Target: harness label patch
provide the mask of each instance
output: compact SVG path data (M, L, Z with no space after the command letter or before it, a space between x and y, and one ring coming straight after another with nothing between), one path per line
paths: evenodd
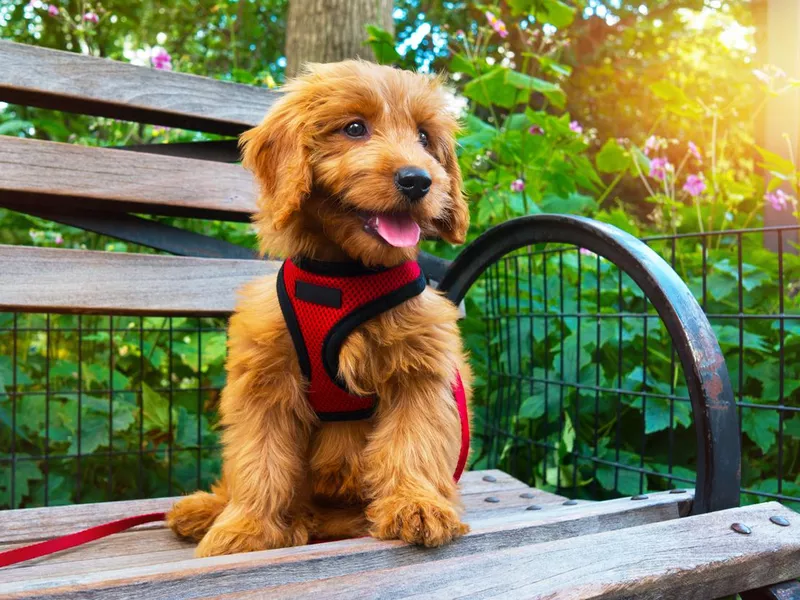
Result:
M337 309L341 308L342 302L342 294L340 289L317 285L297 280L295 286L295 296L297 299L315 304Z

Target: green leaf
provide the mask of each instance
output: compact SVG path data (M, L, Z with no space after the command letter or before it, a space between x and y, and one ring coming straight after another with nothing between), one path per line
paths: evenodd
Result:
M518 414L520 418L535 419L542 417L545 411L545 400L543 395L539 394L539 395L530 396L523 401Z
M619 145L615 139L611 138L604 145L597 155L595 160L598 171L605 173L618 173L631 167L631 159L629 154Z
M743 411L742 420L742 429L749 439L755 443L760 448L762 453L767 453L777 441L777 434L779 425L778 420L778 414L774 411L752 409Z
M779 155L759 146L756 146L757 151L760 153L763 159L761 166L769 171L786 176L792 176L795 172L795 167L791 160L786 159Z
M15 491L14 506L18 507L22 500L30 494L30 483L42 480L44 476L36 461L32 460L26 460L31 458L29 454L17 453L14 473L14 485ZM3 477L0 477L0 482L5 491L10 494L11 486L12 469L9 467L3 467Z
M533 14L537 21L541 23L548 23L557 28L563 28L568 26L573 22L575 15L575 8L559 0L509 0L508 4L514 16L525 14Z
M506 81L507 67L497 66L485 74L472 80L465 86L464 91L465 96L484 106L496 105L505 108L512 108L521 102L526 102L530 93L524 93Z
M558 84L554 83L513 70L508 69L506 73L506 82L512 86L520 90L535 91L544 95L555 105L560 108L564 107L566 100L566 95Z
M368 36L365 45L369 45L372 49L379 64L392 64L401 61L402 58L395 48L395 40L393 34L375 25L366 25Z
M473 77L477 77L478 73L472 62L467 58L461 54L454 54L449 64L449 72L457 72L464 73Z
M33 123L29 121L16 119L13 119L0 124L0 135L15 135L22 132L25 132L29 129L34 127Z
M546 194L543 198L539 205L542 211L546 213L579 214L588 214L596 210L597 205L593 197L581 194L577 192L572 192L568 196L563 197L553 194Z
M673 413L673 422L674 426L689 427L692 423L692 418L691 405L689 402L677 401L673 401L663 398L647 398L645 408L645 433L650 434L670 428L670 404L674 404Z

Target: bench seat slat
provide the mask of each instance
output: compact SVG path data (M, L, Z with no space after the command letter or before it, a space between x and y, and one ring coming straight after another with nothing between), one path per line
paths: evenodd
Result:
M191 559L191 549L165 550L157 555L158 560L146 559L147 564L123 554L117 561L107 560L100 565L104 572L97 572L91 561L51 565L52 572L47 570L47 564L13 569L7 572L5 581L0 570L0 582L8 593L40 593L55 597L68 597L90 591L105 598L121 598L140 593L154 598L176 588L189 597L263 589L282 584L311 581L323 577L382 569L423 563L487 552L499 548L515 547L601 531L606 531L678 518L691 498L691 493L680 497L664 493L636 503L626 499L564 507L561 503L544 505L541 511L526 511L520 507L516 512L493 515L491 510L476 514L468 512L466 519L473 529L465 538L440 549L426 551L397 542L383 542L368 538L301 547L206 559ZM162 529L140 532L146 536L172 535ZM152 547L165 548L163 541Z
M116 314L183 314L195 316L226 315L233 311L236 300L236 290L244 283L256 277L276 273L281 264L273 261L217 259L23 247L0 245L0 310Z
M110 60L0 40L0 101L78 113L228 135L237 135L260 121L279 93L262 88L143 67Z
M800 527L778 527L769 521L770 516L779 515L797 523L798 514L774 502L680 519L508 549L417 565L373 571L368 575L349 575L269 589L270 593L282 598L443 598L456 597L489 598L560 598L596 600L679 598L683 600L703 600L720 597L800 576ZM744 522L752 528L752 535L737 534L729 528L733 522ZM228 598L243 598L247 594L237 593Z
M13 205L55 207L63 211L68 206L82 210L103 208L153 214L168 214L247 221L255 209L255 185L250 174L238 165L176 157L127 152L106 148L85 147L76 145L0 136L0 203L7 206Z

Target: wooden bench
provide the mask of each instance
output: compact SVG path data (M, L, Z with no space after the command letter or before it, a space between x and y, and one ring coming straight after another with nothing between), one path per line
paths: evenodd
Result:
M614 228L577 217L537 216L514 220L489 231L465 249L453 263L424 254L420 261L429 279L458 304L484 271L521 247L552 242L587 248L617 265L638 284L664 321L684 370L692 403L698 444L697 482L694 490L675 490L600 502L575 501L533 488L499 471L468 472L461 482L471 534L444 548L428 550L366 538L209 559L192 559L192 546L176 539L160 525L148 525L69 551L0 570L0 596L7 597L240 597L258 592L281 597L350 597L715 598L741 592L748 598L800 598L797 585L787 581L800 576L800 519L777 502L739 508L739 433L733 396L721 352L706 318L686 287L664 261L639 241ZM136 216L146 214L247 221L254 207L253 183L237 163L236 140L115 148L93 148L0 136L0 206L164 251L174 256L0 246L0 310L64 313L226 316L233 308L236 288L248 279L276 270L276 262L256 259L249 249ZM0 41L0 101L235 136L260 121L277 92ZM0 551L124 516L168 509L174 497L0 512Z

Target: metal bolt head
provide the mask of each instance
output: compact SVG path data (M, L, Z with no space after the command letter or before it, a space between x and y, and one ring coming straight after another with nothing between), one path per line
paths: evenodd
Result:
M740 534L747 535L751 534L752 530L746 525L742 523L733 523L730 527L733 531Z
M568 506L573 506L578 504L577 500L571 499L564 502L563 501L563 505Z
M485 502L492 503L499 503L500 501L499 497L491 496L485 498Z
M542 508L541 506L537 505L531 505L526 508L527 511L532 511L541 510Z
M641 500L648 499L648 497L647 495L639 494L641 495L636 495L631 497L631 500Z
M482 479L487 482L493 483L497 481L496 477L495 477L491 475L484 475Z
M782 527L787 527L791 524L785 517L778 515L770 517L770 521L774 524L778 525Z
M520 496L518 497L525 499L531 499L535 497L535 495L531 492L527 492L520 494Z
M674 489L669 491L670 494L681 494L686 493L686 490L684 489Z

